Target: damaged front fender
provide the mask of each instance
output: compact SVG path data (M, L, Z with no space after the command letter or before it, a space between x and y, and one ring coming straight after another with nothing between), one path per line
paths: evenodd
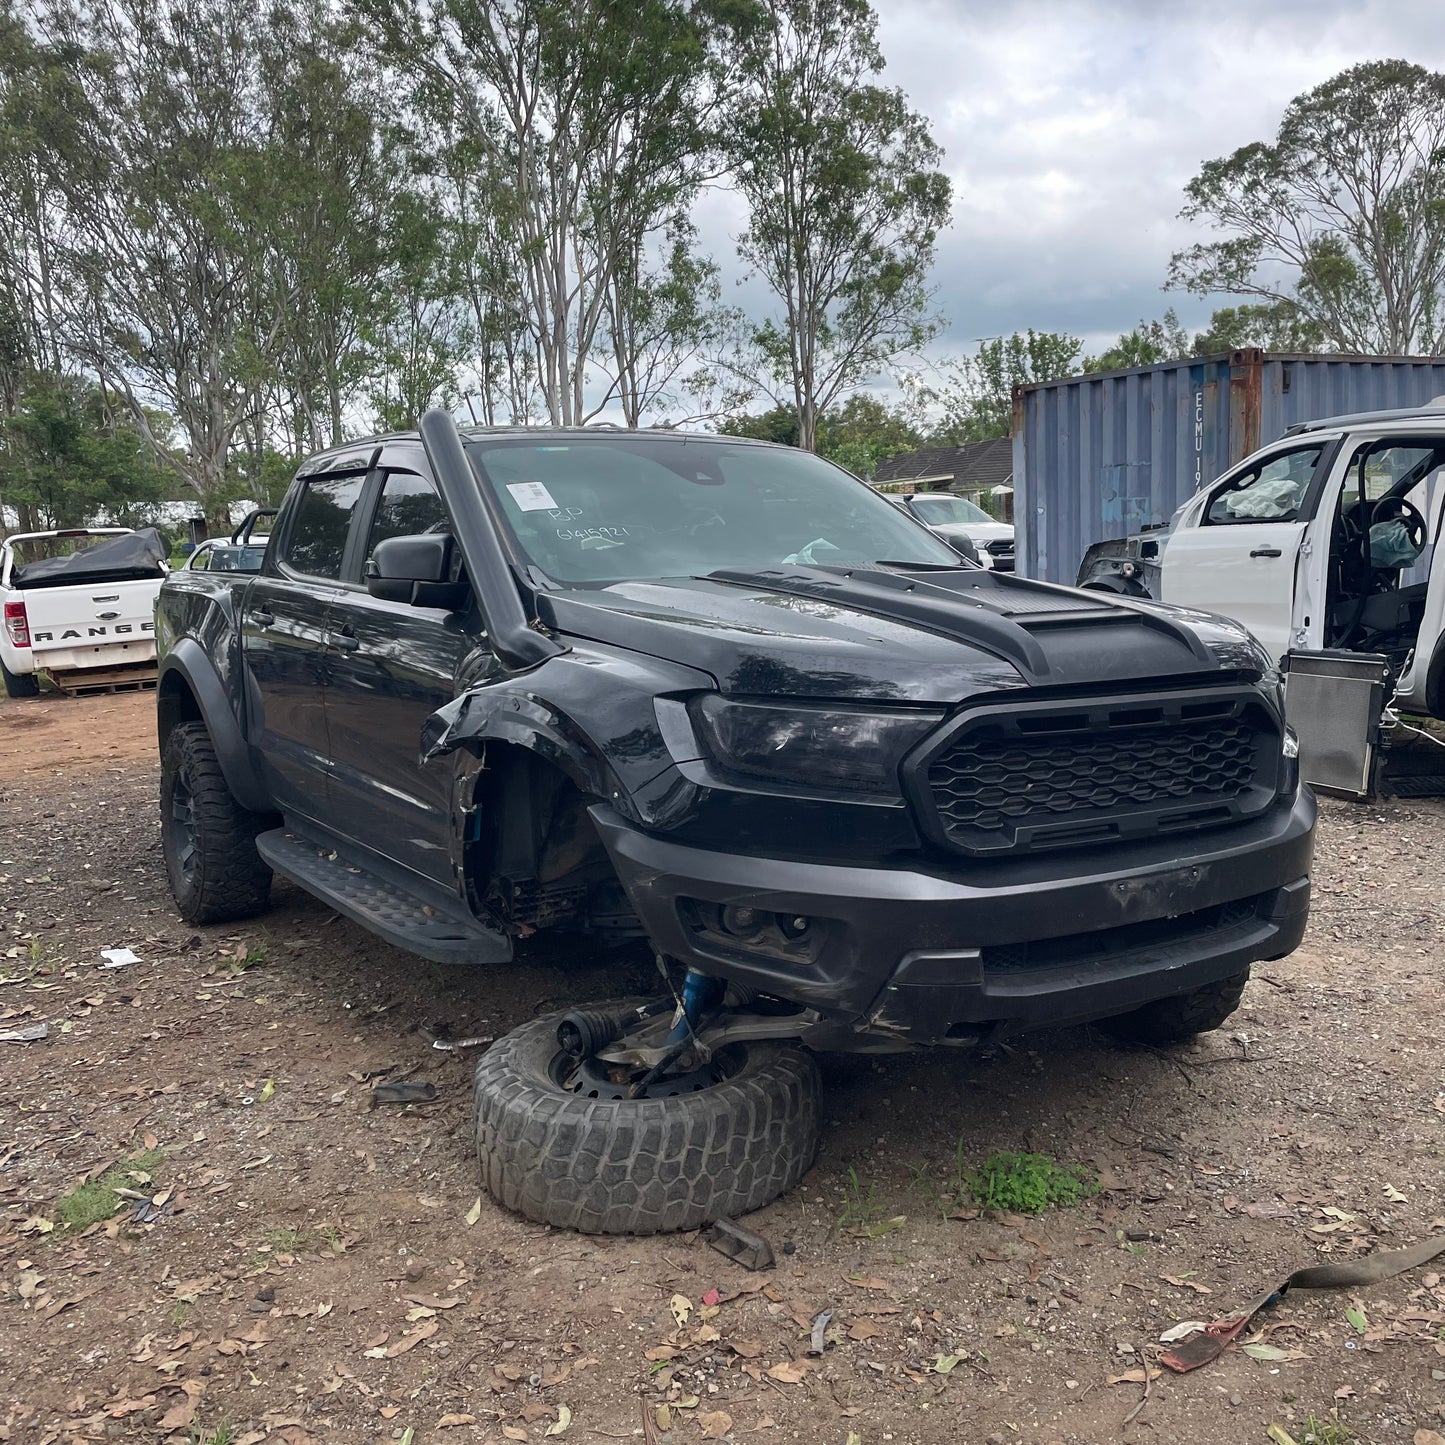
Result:
M698 789L678 772L660 728L654 701L659 696L712 688L712 679L694 670L652 659L627 657L582 645L526 674L477 683L427 718L420 737L420 761L424 767L459 751L483 759L489 741L524 747L564 773L585 794L605 801L635 823L652 828L673 826L691 811Z

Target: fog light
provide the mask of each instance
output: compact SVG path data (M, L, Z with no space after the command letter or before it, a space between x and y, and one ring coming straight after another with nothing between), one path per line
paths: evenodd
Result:
M796 940L806 934L811 927L811 919L805 916L795 916L779 915L778 922L780 931L788 940Z
M744 937L753 933L760 927L763 917L759 910L753 908L735 905L727 905L720 910L720 921L725 931L735 936Z

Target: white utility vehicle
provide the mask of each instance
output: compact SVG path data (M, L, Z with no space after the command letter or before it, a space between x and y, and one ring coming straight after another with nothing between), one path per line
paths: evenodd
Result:
M39 671L45 670L62 686L141 681L156 676L154 607L159 588L168 571L168 548L156 529L83 528L12 534L0 541L0 679L9 697L31 697L39 691Z
M999 521L969 499L945 492L916 492L896 499L905 510L949 541L965 539L973 545L981 565L991 570L1013 571L1015 564L1015 530L1011 524Z
M1303 423L1241 462L1182 506L1166 527L1089 548L1077 584L1226 615L1244 624L1291 675L1291 722L1302 732L1326 728L1336 748L1346 746L1351 704L1336 707L1355 684L1378 693L1375 707L1364 706L1365 726L1385 708L1445 720L1445 563L1439 544L1445 500L1445 401L1443 396L1418 409L1355 414ZM1320 691L1319 678L1332 679L1344 688ZM1296 688L1296 674L1312 680Z

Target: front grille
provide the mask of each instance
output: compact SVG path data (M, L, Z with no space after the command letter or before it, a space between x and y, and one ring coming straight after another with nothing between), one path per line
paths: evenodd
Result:
M986 545L986 551L990 554L996 556L1013 556L1015 549L1015 542L1012 538L989 541Z
M1259 810L1273 796L1278 766L1278 733L1268 715L1248 698L1192 695L1172 700L1121 699L1064 707L1000 709L967 721L926 764L927 795L945 842L965 851L987 853L1096 843L1148 833L1223 823Z
M1100 965L1134 954L1146 954L1156 958L1197 941L1200 937L1256 925L1261 903L1274 896L1272 892L1210 906L1170 918L1156 919L1078 934L1018 943L986 946L981 950L984 969L1002 974L1040 968Z

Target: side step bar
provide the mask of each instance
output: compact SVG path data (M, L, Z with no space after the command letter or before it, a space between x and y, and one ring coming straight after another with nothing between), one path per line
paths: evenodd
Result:
M264 861L274 870L343 915L398 948L437 963L476 964L509 962L513 955L511 939L458 912L430 904L350 860L283 827L258 835L255 844Z

